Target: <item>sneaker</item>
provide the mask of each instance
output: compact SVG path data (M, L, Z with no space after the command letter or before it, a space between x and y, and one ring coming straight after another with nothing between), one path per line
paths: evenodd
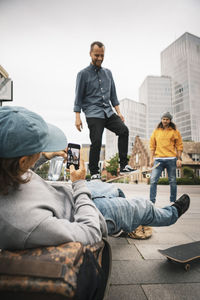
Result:
M129 233L128 232L128 237L132 238L133 239L139 239L143 240L141 239L146 239L143 229L143 228L141 225L134 230L136 231L133 231Z
M135 231L128 233L128 237L132 238L133 239L143 240L146 239L150 238L152 235L152 228L148 226L144 226L140 225L141 226L137 227Z
M101 178L100 174L94 174L91 176L91 180L100 179L101 179Z
M145 235L146 240L147 239L151 237L153 232L152 227L148 226L143 226L143 230Z
M183 194L180 198L176 200L172 206L175 206L177 208L178 214L179 217L187 211L190 205L190 198L187 194Z
M122 174L126 173L129 173L134 171L137 169L133 169L131 166L127 165L122 169L120 169L120 174L124 175Z

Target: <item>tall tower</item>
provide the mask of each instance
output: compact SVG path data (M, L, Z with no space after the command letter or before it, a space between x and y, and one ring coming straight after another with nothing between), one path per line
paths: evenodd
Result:
M146 138L146 106L142 103L137 102L133 100L127 98L120 100L120 110L125 119L125 123L129 130L129 135L128 154L130 155L132 152L132 150L135 139L136 136L140 136L142 139ZM113 133L108 130L106 130L106 160L108 160L117 153L118 153L117 141L118 137Z
M186 32L183 35L161 52L161 74L167 76L171 76L172 92L173 119L181 133L183 139L198 142L200 141L200 38L191 34Z
M162 113L166 112L167 111L172 112L171 99L171 80L169 77L163 76L147 76L142 84L139 89L139 102L145 103L146 107L146 138L149 139L153 131L156 127L159 122L160 122Z

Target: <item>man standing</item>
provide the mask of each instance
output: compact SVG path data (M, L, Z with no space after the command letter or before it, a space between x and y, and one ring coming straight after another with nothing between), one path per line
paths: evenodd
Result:
M161 120L156 129L154 130L150 139L150 166L157 165L155 164L160 163L158 167L153 170L152 173L150 183L150 199L154 204L156 200L157 187L157 183L162 172L166 168L167 170L170 187L170 202L175 202L177 194L176 175L176 167L180 168L182 164L182 159L181 158L183 147L182 139L180 132L176 129L176 125L172 121L172 116L168 111L162 115Z
M104 58L105 46L100 42L96 41L91 44L90 50L91 64L87 67L79 72L77 76L76 87L76 93L74 107L74 111L76 114L75 126L80 132L83 126L80 115L82 109L85 114L90 134L90 138L91 142L89 160L89 167L91 175L91 179L100 179L99 167L98 166L104 128L106 128L118 135L118 147L120 162L120 173L129 172L133 170L128 164L127 156L128 148L128 140L129 132L127 127L124 123L124 118L120 112L119 103L116 92L114 81L110 70L101 67ZM116 114L114 112L111 105L115 108Z

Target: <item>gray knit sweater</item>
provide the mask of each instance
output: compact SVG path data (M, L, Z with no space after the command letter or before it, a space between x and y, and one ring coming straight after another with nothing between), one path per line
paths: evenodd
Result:
M72 184L72 190L68 187L62 184L53 186L49 184L31 170L31 181L25 184L20 185L19 190L10 192L7 196L0 195L0 248L5 249L22 249L50 245L57 245L65 242L78 241L84 244L93 244L101 240L102 236L107 236L107 227L104 219L90 198L90 193L83 180L79 180Z

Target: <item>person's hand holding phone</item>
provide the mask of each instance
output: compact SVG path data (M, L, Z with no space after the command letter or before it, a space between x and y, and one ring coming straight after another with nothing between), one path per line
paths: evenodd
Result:
M80 179L84 180L86 175L86 171L85 167L84 162L81 158L80 160L80 167L77 171L74 166L75 165L70 165L69 170L70 168L70 178L72 182L74 182L78 180L82 180Z

